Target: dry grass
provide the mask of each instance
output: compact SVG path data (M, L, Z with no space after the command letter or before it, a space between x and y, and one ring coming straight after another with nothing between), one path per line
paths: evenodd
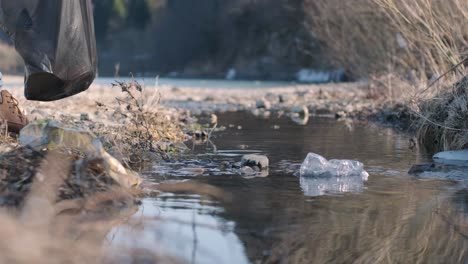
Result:
M468 56L468 2L461 0L452 0L448 1L438 0L373 0L376 4L382 8L387 16L390 20L392 27L398 31L402 38L399 42L403 41L401 47L406 49L405 56L401 62L402 66L412 69L416 69L421 73L430 76L438 76L446 72L454 65L462 61L464 57ZM456 72L463 74L463 65Z
M395 38L395 33L382 9L377 7L371 0L358 0L352 1L330 0L305 0L305 7L307 14L309 28L315 38L320 41L326 55L325 57L331 59L337 67L342 67L350 71L355 75L362 76L386 70L390 61L395 48L394 42L388 40Z
M412 99L419 90L418 86L412 85L409 82L398 75L393 73L389 73L376 76L371 76L369 82L368 87L368 98L373 99L375 103L379 104L388 104L392 105L396 103L407 102Z
M430 99L426 100L419 104L417 110L421 115L420 124L420 128L418 132L418 137L423 145L430 150L436 151L443 150L452 150L468 148L468 75L456 83L452 88L442 92Z
M366 76L388 72L398 74L411 82L421 80L425 81L429 78L440 75L462 60L468 53L468 2L461 0L444 1L440 0L360 0L350 1L328 0L306 0L305 7L309 15L309 27L315 37L322 42L328 55L340 66L348 69L358 76ZM464 72L462 67L458 73Z
M117 125L113 126L103 127L103 129L95 129L95 132L104 137L104 139L112 144L114 149L118 150L124 162L142 162L146 154L153 153L160 155L165 158L168 151L175 150L167 147L172 145L173 142L178 142L186 140L186 135L182 130L182 126L178 116L174 114L170 114L167 110L159 105L161 95L157 92L153 91L146 91L144 87L134 80L130 82L117 82L113 84L113 89L120 89L122 92L122 96L116 97L114 102L110 104L96 102L98 108L108 113Z
M459 83L452 89L445 83L452 83L467 75L466 67L468 60L468 2L461 0L360 0L350 1L328 0L306 0L305 8L308 12L310 29L316 38L322 42L329 57L339 66L348 69L356 76L369 76L369 90L368 97L384 105L407 104L413 103L415 114L421 118L419 133L420 140L426 146L433 150L459 149L468 147L467 124L468 100L465 86Z
M167 256L158 255L158 251L150 252L137 249L102 247L103 243L111 229L127 220L137 209L138 197L153 195L159 186L155 185L148 189L128 189L121 186L106 173L106 166L99 157L90 157L78 150L59 148L56 152L40 151L24 146L15 147L14 140L4 133L2 145L8 146L0 156L0 201L4 210L0 212L0 234L11 238L8 243L0 244L0 263L129 263L179 263L179 261ZM91 98L85 98L82 105L78 95L74 100L77 110L88 114L100 122L80 119L68 106L66 102L57 102L57 107L44 114L43 118L52 118L60 120L66 126L86 128L99 134L107 148L121 154L121 159L131 162L136 160L132 155L141 159L144 154L150 152L159 157L167 154L167 150L162 150L160 146L185 139L178 113L159 105L159 93L152 91L146 91L136 82L116 83L120 96L100 97L105 103L89 103ZM184 186L170 185L160 185L161 189L168 188L173 191L196 191L205 190L205 195L219 195L219 190L186 184ZM28 106L39 112L47 107L41 103L31 102ZM62 107L67 110L58 115L53 114Z

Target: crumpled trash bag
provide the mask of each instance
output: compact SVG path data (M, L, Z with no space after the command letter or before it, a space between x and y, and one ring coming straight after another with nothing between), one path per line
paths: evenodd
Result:
M97 70L96 44L91 0L0 0L0 23L2 27L12 38L16 49L25 61L25 95L28 100L51 101L74 95L87 89L95 78Z

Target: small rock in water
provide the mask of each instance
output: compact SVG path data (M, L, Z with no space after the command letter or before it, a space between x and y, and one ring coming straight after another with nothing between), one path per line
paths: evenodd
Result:
M237 168L237 169L241 168L242 164L241 162L237 162L232 165L233 168Z
M344 111L339 111L335 113L335 118L338 119L344 118L347 117L347 113Z
M230 162L228 161L225 161L221 162L220 166L219 166L221 170L225 170L230 168L232 167Z
M300 169L300 173L301 177L318 177L322 176L329 177L338 177L357 176L361 176L363 179L368 177L368 173L364 170L364 166L361 162L357 161L349 160L332 160L328 161L323 157L317 154L313 153L309 153L305 160L302 164Z
M241 164L242 167L247 166L252 168L256 166L262 170L264 170L268 168L269 166L269 161L268 157L261 155L251 154L249 155L245 155L242 157Z

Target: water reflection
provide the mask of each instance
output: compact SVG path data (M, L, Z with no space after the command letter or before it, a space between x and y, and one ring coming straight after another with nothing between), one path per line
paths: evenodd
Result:
M329 194L341 193L352 192L362 192L364 188L364 182L367 181L367 177L366 180L359 176L352 176L348 177L300 177L300 185L302 190L306 196L319 196Z
M203 199L196 195L185 195L163 194L159 198L145 200L138 213L131 219L134 224L123 225L113 230L108 236L108 240L112 241L112 247L117 249L121 247L142 250L155 251L161 254L175 256L184 263L211 263L215 264L222 263L249 263L243 245L234 231L235 223L231 221L227 221L218 215L224 210L215 202Z
M460 195L460 185L444 178L413 177L406 173L413 164L427 162L427 157L424 153L412 152L408 147L408 138L384 129L357 124L350 131L345 124L332 119L312 118L306 126L296 124L288 118L266 120L236 113L218 116L222 125L241 125L243 129L230 129L214 135L212 140L218 149L230 150L217 154L208 148L210 155L205 155L207 150L198 145L194 152L206 162L190 161L192 167L203 167L205 176L192 176L192 180L220 188L232 198L222 203L190 195L164 195L159 198L144 201L139 217L158 217L157 221L144 219L140 228L130 225L121 227L114 232L114 243L150 249L160 248L177 256L188 262L205 263L466 263L468 259L468 222L466 216L466 195ZM370 175L367 181L358 177L334 178L299 178L296 173L301 163L310 151L335 159L350 159L362 161ZM219 164L225 161L234 162L240 160L240 155L229 155L242 146L243 151L260 151L270 157L269 177L247 179L238 174L218 172ZM159 172L168 177L163 179L180 180L181 169L170 169L158 168ZM281 129L271 129L274 125Z
M468 263L468 222L466 218L454 205L449 197L444 197L448 183L437 181L427 181L421 182L404 179L397 181L382 178L377 180L389 184L387 186L372 184L369 191L358 195L338 197L332 197L317 200L310 204L308 212L293 231L282 233L278 243L274 244L265 263L276 263L280 260L286 263L315 263Z

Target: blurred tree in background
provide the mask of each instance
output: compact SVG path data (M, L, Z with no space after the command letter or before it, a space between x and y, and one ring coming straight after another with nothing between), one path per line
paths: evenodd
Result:
M126 13L126 22L128 26L138 29L145 29L151 19L151 14L149 9L150 7L147 1L145 0L131 0L128 5L128 9Z
M96 33L97 39L100 40L104 39L110 32L124 29L128 27L145 28L151 18L150 7L146 0L93 0L94 8L94 13Z
M224 77L228 69L235 68L240 78L264 78L283 79L301 67L314 65L318 60L317 52L313 52L315 45L304 26L303 0L93 0L96 38L98 43L99 69L100 75L114 75L115 65L120 64L121 74L138 73L151 75L173 73L194 77Z
M94 0L96 31L100 53L101 73L108 74L113 71L113 64L120 63L123 72L132 71L159 73L177 72L185 75L202 76L223 76L228 69L234 68L246 78L283 78L279 73L290 74L301 66L310 66L320 59L311 55L315 46L304 27L303 0L199 0L195 1L179 0Z

